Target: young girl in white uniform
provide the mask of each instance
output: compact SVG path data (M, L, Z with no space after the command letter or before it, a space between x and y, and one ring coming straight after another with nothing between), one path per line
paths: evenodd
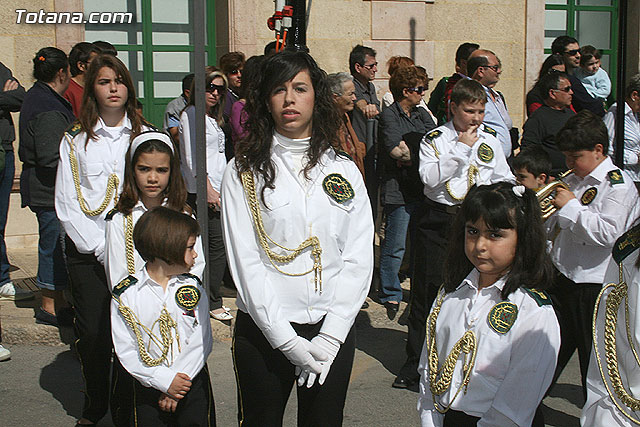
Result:
M86 75L82 112L78 122L64 136L60 145L60 156L55 185L55 206L57 215L67 235L65 249L67 257L67 265L76 317L75 324L78 340L76 344L85 383L85 401L79 425L95 424L106 414L108 406L110 361L112 348L109 315L109 304L111 297L103 265L105 250L105 216L113 208L122 189L126 153L134 136L147 129L144 119L135 109L136 100L133 82L125 65L114 56L100 55L93 60Z
M223 116L225 97L228 84L225 76L221 72L216 71L207 73L205 84L207 113L205 117L206 143L208 223L209 238L208 269L208 291L211 316L217 320L228 321L233 318L228 308L224 307L220 290L227 265L224 242L222 236L220 212L220 189L222 178L227 162L225 154L225 136L221 127L224 123ZM196 208L196 161L195 157L196 149L195 126L195 96L191 96L188 105L181 114L179 130L182 170L185 180L188 193L188 202L195 212ZM193 86L190 94L196 93Z
M216 426L212 391L206 361L212 347L211 329L206 294L198 277L187 272L194 267L198 255L194 247L200 230L197 221L188 215L159 205L143 214L134 228L133 238L137 251L146 262L135 277L130 275L114 287L111 305L112 336L118 363L113 367L118 389L113 397L118 403L112 406L114 422L117 426Z
M593 346L588 369L587 382L587 399L582 412L581 425L587 427L614 426L634 426L640 424L640 361L636 352L640 344L640 328L638 314L640 303L640 259L638 249L640 245L640 226L638 224L618 238L613 248L611 261L605 275L604 287L597 300L594 315Z
M138 219L151 208L162 205L190 215L191 209L186 203L187 194L181 173L178 157L174 152L174 146L167 134L156 131L147 131L135 137L128 152L125 170L123 191L116 207L107 215L106 232L105 267L109 284L111 289L127 276L137 274L144 262L134 247L132 238L133 229ZM204 257L197 257L192 274L201 278L204 267ZM198 236L195 249L198 253L202 253L201 240Z
M238 145L235 160L226 167L222 188L223 230L231 269L238 291L238 311L232 351L239 393L239 420L242 426L280 426L291 389L298 375L298 425L341 426L355 346L354 320L367 294L373 269L373 222L367 194L361 174L353 161L337 152L339 118L324 73L307 53L285 51L266 60L262 67L259 80L247 101L249 136Z
M537 198L531 190L505 182L473 188L468 193L454 222L444 270L445 274L443 287L439 292L427 321L427 333L419 368L421 376L418 408L423 426L481 426L486 427L543 425L542 420L534 419L534 414L552 380L560 343L559 326L549 298L540 290L551 284L552 270L545 248L545 238Z

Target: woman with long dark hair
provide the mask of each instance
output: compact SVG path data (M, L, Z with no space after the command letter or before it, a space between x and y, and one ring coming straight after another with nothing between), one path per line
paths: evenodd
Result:
M543 94L541 92L539 84L543 77L552 72L560 72L564 73L566 69L563 57L559 54L552 54L547 57L543 63L539 72L539 76L531 90L527 94L526 98L527 116L529 116L537 109L544 104Z
M105 217L115 205L121 192L127 151L133 138L149 127L137 110L134 85L126 66L113 55L100 55L93 60L86 75L82 110L78 121L64 136L60 144L60 156L55 187L55 203L56 211L67 235L65 245L69 277L76 317L75 325L78 338L76 344L85 383L85 401L79 425L95 425L108 412L109 376L112 348L110 324L110 305L111 295L103 265L105 253Z
M362 177L354 162L337 152L340 120L325 74L307 53L285 51L267 59L262 67L259 80L247 98L248 136L238 145L235 160L226 167L222 188L223 228L230 266L238 291L238 311L232 351L239 393L239 420L243 426L264 425L281 425L284 411L292 386L298 377L298 425L341 425L355 347L354 320L367 294L373 268L373 222L367 194Z
M64 264L60 234L60 225L55 211L53 194L58 163L60 138L69 125L75 120L70 103L62 97L70 83L69 62L67 56L64 52L54 47L45 47L37 52L33 60L36 81L26 94L22 106L19 125L20 133L19 155L23 164L20 180L22 207L28 207L36 214L39 231L38 254L38 270L36 282L41 291L42 301L35 315L37 323L59 326L59 322L70 324L70 316L58 317L68 305L63 296L63 291L67 285L67 274Z

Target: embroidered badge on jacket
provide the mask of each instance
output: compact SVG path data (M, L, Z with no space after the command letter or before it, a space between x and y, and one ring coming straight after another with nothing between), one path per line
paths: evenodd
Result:
M589 187L583 194L580 199L580 202L584 205L589 205L595 198L597 194L597 188L595 187Z
M500 302L493 307L489 313L488 318L489 326L498 333L503 334L508 332L516 321L518 313L518 309L515 304L508 302Z
M351 185L342 175L335 173L325 176L322 185L325 192L335 201L342 204L354 198L355 194Z
M487 163L491 161L494 157L494 153L491 147L485 143L482 143L478 148L478 156L483 162Z
M191 310L195 308L199 302L200 296L200 292L198 288L192 285L186 285L181 287L176 291L175 296L176 303L181 307L187 310Z

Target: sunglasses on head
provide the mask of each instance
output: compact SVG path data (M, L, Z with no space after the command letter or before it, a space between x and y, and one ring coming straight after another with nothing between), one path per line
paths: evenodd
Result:
M212 93L216 91L218 91L218 93L222 93L224 90L224 85L215 85L212 82L206 90L208 93Z
M413 92L420 94L421 94L426 90L425 86L417 86L419 87L407 88L408 91Z
M571 49L573 50L568 50L564 52L566 54L570 56L574 56L580 52L580 49Z

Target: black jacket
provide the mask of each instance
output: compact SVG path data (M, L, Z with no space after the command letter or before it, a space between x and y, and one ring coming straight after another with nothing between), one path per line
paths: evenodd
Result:
M36 81L31 89L26 93L19 120L20 139L19 150L19 157L23 164L20 180L20 189L22 201L22 206L54 207L54 192L55 180L59 156L59 145L64 132L75 119L70 103L56 92L48 85L40 81Z
M0 62L0 141L5 151L13 151L13 145L12 143L15 139L15 132L14 125L10 112L19 112L25 95L25 89L18 83L19 87L15 90L7 91L3 90L5 83L9 80L13 80L18 81L13 76L11 71Z

